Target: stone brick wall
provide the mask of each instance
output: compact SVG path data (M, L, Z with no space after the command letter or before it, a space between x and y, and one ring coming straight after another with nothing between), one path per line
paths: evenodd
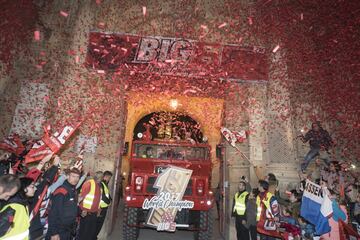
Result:
M19 61L19 67L10 75L10 79L35 80L49 85L51 111L47 112L45 118L56 125L75 116L82 116L87 118L80 128L81 134L88 137L96 137L98 141L95 152L85 153L86 169L91 172L98 170L119 170L121 166L121 153L124 136L126 104L125 78L97 74L84 68L83 64L88 43L88 31L93 30L131 33L139 35L181 37L208 42L243 44L245 46L261 46L266 45L249 33L250 28L247 17L251 14L249 1L241 1L242 5L237 1L224 2L203 0L185 1L152 1L146 4L147 14L144 19L142 12L143 4L139 2L106 0L97 6L95 1L86 0L76 1L38 1L41 7L39 28L43 34L41 41L31 43L32 54ZM286 121L274 130L266 124L267 118L274 122L278 121L279 111L272 107L290 103L274 102L278 99L272 94L282 81L274 73L270 78L270 83L233 83L225 100L224 125L232 130L250 129L251 133L249 139L238 146L252 164L267 171L272 171L286 178L288 173L278 171L288 159L294 159L294 149L292 145L292 122ZM255 187L258 180L252 165L235 149L226 144L226 158L228 189L226 197L227 215L225 220L230 226L226 233L230 238L234 238L234 224L229 215L233 197L241 176L247 176ZM20 90L21 81L13 85L8 76L1 75L0 90L6 92L5 98L11 99L10 108L2 118L6 123L3 128L6 134L10 128ZM74 147L69 147L61 156L66 166L73 155ZM282 74L287 70L275 60L273 65L274 69ZM70 14L66 17L59 15L60 10ZM225 21L228 25L223 28L217 27ZM293 172L294 165L289 165L289 174ZM103 106L108 106L105 111L96 111ZM113 194L116 195L117 185L113 185ZM286 89L282 89L280 94L287 94ZM106 119L106 127L100 124ZM203 26L208 28L204 35ZM118 180L119 176L115 176L114 183ZM43 60L47 63L38 66ZM30 66L23 68L24 63ZM116 87L119 91L113 94Z

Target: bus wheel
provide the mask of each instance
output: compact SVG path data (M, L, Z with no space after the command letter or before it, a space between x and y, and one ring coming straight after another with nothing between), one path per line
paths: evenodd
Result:
M126 240L137 240L137 237L138 239L140 229L136 226L138 223L138 219L139 213L137 208L125 207L124 210L123 229L123 239Z
M195 232L195 240L211 240L212 238L213 219L213 217L210 211L200 211L199 217L199 221L198 225L199 231Z

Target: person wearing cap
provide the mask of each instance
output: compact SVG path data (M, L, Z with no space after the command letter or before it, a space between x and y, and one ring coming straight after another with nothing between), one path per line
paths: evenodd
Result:
M72 168L69 172L67 179L59 188L57 188L51 196L50 201L48 213L48 229L47 234L45 240L70 240L74 231L75 233L76 227L76 219L79 213L78 206L78 196L76 186L79 181L81 173L77 168Z
M235 217L235 224L237 235L237 239L240 240L250 240L249 229L245 227L246 223L246 205L248 201L249 194L250 193L246 191L246 182L243 180L239 182L238 188L238 192L235 194L233 203L232 212L232 216Z
M100 204L101 211L99 216L97 218L97 230L96 234L97 236L100 232L102 228L107 212L108 208L111 203L112 199L110 195L110 193L108 185L112 177L112 173L109 171L105 171L103 175L103 178L101 182L102 194L102 196Z
M79 233L79 240L95 240L97 237L96 233L97 229L97 215L101 213L100 203L102 196L101 183L103 176L103 172L99 171L95 173L94 177L86 181L83 185L81 189L80 196L79 198L80 202L81 215Z
M36 189L33 179L24 177L20 179L21 186L19 192L12 197L8 200L8 204L4 206L1 212L5 210L10 207L15 210L14 218L13 219L13 223L9 230L1 239L4 240L16 239L23 240L29 240L29 229L30 225L29 210L29 200L34 196Z

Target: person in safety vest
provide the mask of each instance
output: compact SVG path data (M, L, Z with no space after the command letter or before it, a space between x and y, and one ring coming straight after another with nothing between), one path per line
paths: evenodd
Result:
M97 236L100 232L104 222L107 212L109 206L112 200L108 186L109 183L112 177L112 173L109 171L105 171L103 175L103 180L101 181L102 195L101 201L100 204L101 211L100 214L97 218L97 230L96 234Z
M246 185L245 181L240 181L240 182L238 186L238 192L235 194L233 203L232 212L232 216L235 217L235 225L237 233L237 239L240 240L248 240L250 239L249 230L245 225L246 225L246 205L248 201L249 194L250 193L246 191Z
M21 185L20 182L19 178L15 175L9 174L4 175L0 176L0 200L4 200L4 202L17 193ZM2 210L2 207L0 207L0 237L1 237L7 233L10 228L15 214L15 210L10 207L7 207L7 209Z
M81 173L77 168L72 168L66 180L60 187L55 190L50 199L48 219L48 229L47 234L45 240L68 240L72 239L72 236L76 229L76 219L79 213L78 206L78 196L76 186L79 181Z
M269 236L277 237L281 237L276 230L276 225L279 221L279 205L276 198L272 193L268 191L269 189L269 183L260 179L258 188L260 192L256 199L257 213L257 218L256 216L257 224L257 229L258 233ZM274 239L270 237L266 237L266 239Z
M0 200L4 200L6 201L11 197L17 193L20 187L21 186L20 181L16 175L8 174L0 176Z
M29 211L28 207L29 203L29 199L33 197L35 193L36 188L32 178L24 177L20 179L21 186L19 192L12 197L8 200L8 204L4 206L1 212L6 211L9 207L15 210L15 212L12 225L8 232L0 238L3 240L8 240L12 239L21 240L29 240L29 228L30 226Z
M97 215L100 214L101 209L100 208L100 202L102 197L101 182L103 176L103 172L99 171L95 173L94 178L87 180L83 185L81 189L80 196L79 200L80 200L81 217L80 222L79 236L78 240L96 240L97 236L96 234L97 228Z

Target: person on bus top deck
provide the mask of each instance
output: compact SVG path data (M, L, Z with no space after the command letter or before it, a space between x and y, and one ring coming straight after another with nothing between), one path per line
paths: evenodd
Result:
M153 148L151 146L147 146L145 151L142 155L142 158L154 158L155 156L153 152Z

